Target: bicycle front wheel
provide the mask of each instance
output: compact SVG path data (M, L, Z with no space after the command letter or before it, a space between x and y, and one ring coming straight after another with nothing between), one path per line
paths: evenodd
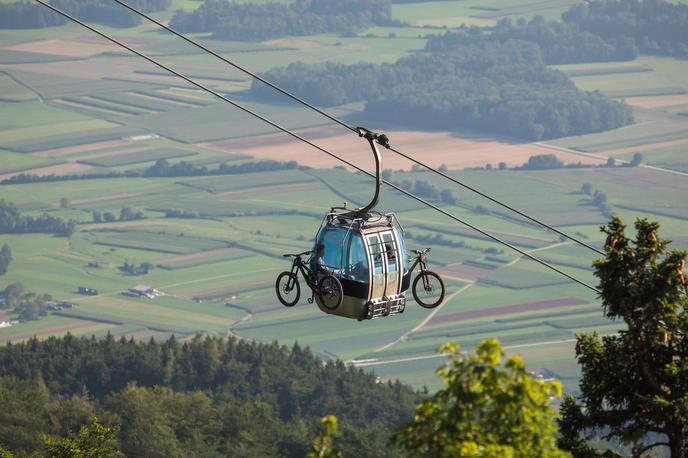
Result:
M278 275L276 282L276 292L279 300L285 307L292 307L297 303L300 297L300 286L296 274L285 271Z
M417 303L421 306L428 309L437 307L444 300L445 288L443 281L435 272L425 270L418 274L413 281L412 290L413 296Z

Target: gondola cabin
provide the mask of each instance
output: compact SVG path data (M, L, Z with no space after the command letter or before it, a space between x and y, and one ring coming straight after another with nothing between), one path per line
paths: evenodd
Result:
M362 128L358 128L360 135L368 140L373 150L376 166L376 185L374 197L369 204L362 208L351 210L344 207L333 207L325 217L316 235L313 250L298 254L288 254L283 256L293 258L291 271L282 272L276 280L276 290L279 301L284 305L290 307L296 304L300 298L299 271L314 295L308 301L315 301L320 309L326 313L359 320L370 319L402 313L406 304L405 291L409 289L411 271L420 264L420 272L413 281L413 296L422 307L433 308L440 304L444 296L444 284L438 275L426 269L425 256L429 249L414 252L417 256L411 266L403 231L393 213L383 214L372 210L378 202L382 180L381 173L381 158L376 143L389 148L387 136L379 135ZM309 254L308 262L301 260Z
M404 293L409 288L409 263L406 244L402 231L393 214L369 214L364 217L357 217L355 213L338 214L333 211L328 215L316 238L313 252L319 255L311 257L312 271L318 272L318 276L334 275L342 285L343 293L341 304L334 308L325 300L316 295L316 302L321 310L327 313L358 319L369 319L403 312L406 300Z

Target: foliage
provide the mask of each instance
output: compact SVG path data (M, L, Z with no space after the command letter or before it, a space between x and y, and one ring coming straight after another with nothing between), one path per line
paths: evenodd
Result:
M630 163L630 166L634 166L635 167L640 165L643 159L643 157L642 153L636 152L635 154L634 152L632 159Z
M144 212L140 211L136 211L136 212L129 207L124 207L120 209L120 214L118 220L121 221L125 221L140 220L145 218Z
M1 181L0 185L26 184L30 183L98 179L129 178L142 176L147 177L178 176L207 176L252 173L268 171L296 169L300 167L295 161L280 162L271 160L233 164L222 163L217 169L210 169L205 166L196 166L187 161L171 164L165 159L158 159L156 163L140 173L135 171L84 174L50 175L18 174Z
M176 341L138 343L108 336L104 339L67 337L0 346L0 400L13 399L10 410L0 408L0 443L16 452L29 453L40 449L42 433L66 437L84 425L95 412L109 424L122 425L118 438L122 452L128 456L206 456L210 457L305 456L310 450L310 438L319 431L319 420L326 414L335 414L346 423L338 440L338 447L349 456L387 457L396 455L386 444L390 431L408 421L419 398L412 390L397 383L378 384L374 375L338 362L324 362L297 345L290 349L277 345L199 336L183 344ZM39 386L29 380L39 380L45 395L36 395ZM33 413L22 421L22 413L28 409ZM10 379L12 388L2 384Z
M83 426L80 430L76 439L71 437L60 439L56 439L46 435L45 444L48 458L98 458L122 456L115 444L118 429L104 426L99 423L98 419L94 415L89 426Z
M393 440L402 447L409 456L462 457L565 457L569 455L557 449L554 435L556 427L554 423L555 413L548 405L552 397L561 397L561 385L557 382L546 382L534 379L526 370L522 359L517 356L509 357L502 368L503 350L495 339L482 342L477 348L474 356L463 355L456 344L446 344L438 350L449 357L449 361L437 372L444 380L444 387L417 407L413 421L395 435Z
M140 24L140 17L106 0L49 0L50 4L81 20L116 27L132 27ZM69 20L41 5L25 1L21 1L13 3L0 3L0 28L41 28L65 24ZM171 5L171 0L132 0L127 3L145 12L163 11Z
M286 36L295 36L325 33L339 33L360 30L376 25L392 25L396 23L391 20L391 2L387 0L350 0L346 2L335 0L297 0L287 5L280 3L253 4L222 0L206 0L197 10L190 12L179 11L173 16L170 26L182 32L212 32L214 38L226 40L247 41L257 41Z
M333 446L333 439L338 433L337 418L332 415L321 418L322 427L325 429L313 442L313 451L305 456L308 458L343 458L343 453Z
M549 64L566 64L588 62L603 62L613 60L632 60L638 55L632 40L626 37L604 39L597 35L580 30L576 25L554 20L546 21L539 15L529 21L522 18L515 22L510 18L503 18L492 28L473 26L462 26L458 30L447 32L441 35L430 35L425 49L431 52L447 52L459 47L487 42L503 43L509 40L518 40L536 43L542 52L544 63Z
M576 26L579 30L597 35L607 40L624 39L628 41L642 53L674 56L688 58L688 36L685 32L688 28L688 5L671 3L663 0L596 0L575 5L561 16L565 22Z
M53 233L61 235L70 236L73 232L75 228L75 221L66 221L58 217L51 216L45 213L41 214L37 219L32 216L23 216L15 205L0 198L0 233Z
M658 223L640 219L635 222L636 236L633 241L626 237L624 224L617 217L601 230L607 234L605 246L606 258L594 262L595 275L599 278L602 302L607 319L622 319L626 327L616 335L580 334L576 347L577 359L582 368L579 399L567 395L562 405L561 431L563 435L562 445L574 451L577 457L597 456L583 438L599 432L605 438L633 446L635 457L660 445L669 446L672 458L688 457L688 300L685 273L686 252L677 250L667 251L668 241L658 238Z
M3 299L0 303L0 308L15 311L21 320L34 320L46 315L46 311L48 304L53 298L48 294L39 295L26 290L23 284L17 282L8 285L2 293Z
M319 105L336 105L362 100L366 100L365 116L422 128L454 130L472 128L535 140L603 131L628 124L633 119L626 105L609 100L598 92L580 92L566 76L545 66L538 45L528 42L509 40L504 43L487 42L464 46L447 53L417 53L391 64L378 65L366 63L347 65L334 63L314 64L297 63L265 73L267 79ZM264 85L254 83L250 90L255 96L276 97Z
M13 259L10 247L6 244L4 244L0 250L0 275L6 275L9 265L13 260Z

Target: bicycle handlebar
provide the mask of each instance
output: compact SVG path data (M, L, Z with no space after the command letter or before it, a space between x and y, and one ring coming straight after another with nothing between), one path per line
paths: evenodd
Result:
M431 248L429 247L422 250L411 250L412 253L419 255L425 254L431 251Z
M310 250L305 252L296 254L283 254L283 257L298 257L307 255L313 252Z

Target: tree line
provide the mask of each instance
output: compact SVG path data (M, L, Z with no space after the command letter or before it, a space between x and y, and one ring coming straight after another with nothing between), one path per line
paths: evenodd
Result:
M142 20L139 16L112 2L105 0L49 0L50 4L81 20L105 25L113 27L133 27L139 25ZM35 2L25 1L10 3L0 3L0 28L10 29L41 28L66 24L69 20L62 16ZM165 10L171 5L171 0L130 0L129 5L148 13Z
M224 175L295 169L302 167L294 161L282 162L270 160L235 164L222 163L216 168L209 168L205 166L197 166L187 161L171 164L165 159L158 159L155 164L140 172L134 171L99 173L69 174L61 175L49 174L51 175L18 174L4 180L0 181L0 185L8 185L44 182L65 181L93 179L130 178L143 177L168 177Z
M37 217L30 215L24 216L13 203L0 199L0 233L9 233L13 234L24 233L50 233L67 236L70 236L74 231L76 223L72 220L66 221L60 217L56 217L43 213Z
M561 16L566 23L576 25L580 30L594 34L608 40L630 40L638 51L644 53L688 58L688 5L681 3L673 3L663 0L598 0L575 5Z
M328 106L365 100L365 117L421 128L459 130L468 128L494 132L531 140L539 140L608 130L632 123L632 115L627 106L609 99L598 92L581 92L563 73L545 67L538 44L524 41L508 40L503 43L488 41L459 47L447 53L417 53L391 64L380 65L365 63L347 65L334 63L314 64L296 63L264 73L265 78L313 103ZM257 97L274 98L275 94L263 85L254 83L250 92Z
M626 61L635 59L639 52L688 58L688 5L670 3L663 0L597 0L575 5L562 15L563 21L549 20L537 16L529 21L521 17L515 22L510 18L503 18L493 27L463 26L457 30L429 36L426 45L426 51L445 53L459 47L489 41L504 42L508 40L522 40L536 43L540 47L545 64L566 64L590 62Z
M391 0L351 0L344 2L336 0L297 0L288 4L278 3L254 4L223 0L207 0L193 12L177 11L171 20L170 26L182 32L192 33L201 32L211 32L215 39L242 41L258 41L287 36L312 35L322 33L339 33L356 31L376 25L398 25L391 17Z
M457 30L438 35L429 35L425 49L430 52L440 52L445 53L462 46L490 41L502 43L508 40L520 40L536 43L541 50L544 62L549 65L591 62L621 61L632 60L637 56L638 50L632 38L627 36L609 37L604 38L598 35L580 29L577 24L553 20L548 21L537 15L528 22L524 17L514 21L510 18L501 19L494 27L462 26Z

